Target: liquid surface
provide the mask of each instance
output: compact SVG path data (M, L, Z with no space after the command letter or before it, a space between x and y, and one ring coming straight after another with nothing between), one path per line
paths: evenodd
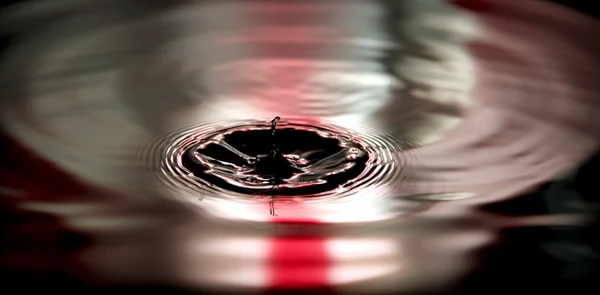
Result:
M0 269L24 280L6 280L20 288L47 287L63 279L100 284L170 286L232 294L316 290L344 294L375 294L446 293L470 274L478 295L494 290L509 294L518 285L571 294L598 261L598 247L583 237L593 208L574 193L559 193L566 188L550 186L551 195L521 196L542 184L565 175L596 151L600 142L599 66L598 21L541 1L467 0L339 1L116 1L32 1L1 11L0 30L16 33L0 64L0 118L3 131L0 159L0 218L10 223L0 239L9 245L0 249ZM492 263L487 272L478 268L480 262ZM271 119L277 116L276 127L274 140Z

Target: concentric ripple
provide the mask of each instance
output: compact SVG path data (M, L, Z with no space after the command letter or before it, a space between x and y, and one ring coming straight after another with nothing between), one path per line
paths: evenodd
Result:
M262 135L270 132L271 124L269 120L244 120L232 122L218 122L185 126L154 142L144 155L151 161L153 171L157 172L169 195L197 205L219 204L221 210L229 210L234 207L246 211L236 218L251 218L252 204L259 205L258 215L268 215L265 204L271 204L271 214L280 216L282 211L273 209L273 202L277 203L279 209L296 205L294 210L305 210L291 214L288 209L287 214L309 216L307 206L318 206L318 210L331 212L331 207L337 207L337 214L353 214L347 205L361 210L362 218L379 219L366 213L372 208L379 212L384 206L372 205L390 198L390 185L400 180L403 163L397 155L407 146L391 137L374 130L354 129L350 130L325 122L299 118L284 118L277 126L278 132L282 133L281 151L283 155L296 170L274 183L273 179L256 172L256 163L261 156L257 148L270 145ZM321 146L316 145L311 152L307 136L321 137ZM328 141L327 145L338 148L323 148L323 143ZM215 153L215 149L221 149L222 153ZM268 151L263 148L263 157ZM209 208L213 214L215 208ZM248 144L242 144L245 139Z

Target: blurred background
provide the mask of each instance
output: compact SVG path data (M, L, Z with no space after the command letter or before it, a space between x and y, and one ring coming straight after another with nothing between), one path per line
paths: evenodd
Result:
M571 294L597 294L600 290L599 190L596 181L599 174L600 88L598 84L600 12L591 1L414 0L382 1L59 1L4 1L0 7L0 119L0 285L6 292L153 292L171 294L293 294L298 293L355 294L466 294L488 292L567 292ZM187 139L221 130L223 122L268 121L278 115L284 124L335 125L361 139L384 164L374 165L372 181L355 189L312 199L303 195L287 198L245 198L230 192L190 185L189 171L177 168L177 157Z

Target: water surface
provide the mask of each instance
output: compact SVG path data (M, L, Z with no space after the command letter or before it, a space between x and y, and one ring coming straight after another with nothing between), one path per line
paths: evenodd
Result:
M3 55L1 74L3 100L0 110L8 157L2 162L0 192L8 212L27 212L39 217L13 221L17 228L30 226L35 235L12 231L12 246L2 267L11 273L45 271L93 284L144 285L151 283L187 289L255 293L304 289L354 294L396 294L400 292L447 292L483 262L499 256L483 255L512 237L504 229L554 225L580 226L586 222L585 210L529 212L510 216L481 209L514 199L572 170L596 151L598 144L598 62L597 21L544 2L489 1L484 6L438 0L358 1L177 1L159 5L132 3L79 1L60 6L38 1L11 7L7 21L18 35ZM280 115L277 157L272 157L271 119ZM66 251L61 232L74 232L86 238ZM534 249L560 256L565 246L554 240Z

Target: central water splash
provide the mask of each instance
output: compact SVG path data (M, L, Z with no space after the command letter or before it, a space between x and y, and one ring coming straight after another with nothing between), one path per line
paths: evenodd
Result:
M300 173L303 171L293 166L295 164L291 162L280 152L277 141L276 134L276 125L279 121L281 117L276 117L271 122L271 139L272 145L271 150L267 156L258 155L255 167L256 174L268 177L272 185L282 184L282 179L292 177L295 173Z
M246 194L254 194L307 196L333 190L350 184L369 166L374 166L374 162L368 163L369 157L366 147L353 140L352 136L307 126L290 126L277 130L277 124L281 118L277 117L271 121L269 131L265 123L218 131L202 139L195 145L191 146L183 156L181 163L196 178L206 185L220 187L226 190Z
M391 197L393 186L402 178L403 160L398 155L409 146L386 133L365 127L347 129L324 121L304 118L274 119L276 120L249 120L200 123L183 127L159 139L150 146L145 155L164 184L165 192L211 215L227 218L261 221L270 219L265 211L270 205L271 215L274 215L273 203L277 202L277 212L280 218L295 219L313 218L326 222L368 221L384 219L421 209L422 203Z

